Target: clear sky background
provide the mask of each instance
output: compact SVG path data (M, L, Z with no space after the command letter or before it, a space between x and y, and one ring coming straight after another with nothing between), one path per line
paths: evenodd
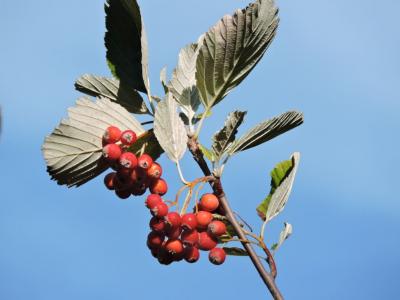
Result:
M202 134L202 140L207 142L215 131L220 128L227 113L235 109L249 110L241 132L265 119L291 109L302 110L306 116L304 125L262 146L239 155L227 166L224 181L232 205L257 231L261 223L255 212L255 207L269 191L269 172L276 162L287 159L293 151L301 151L302 158L292 196L284 212L268 228L268 243L274 243L285 220L293 224L294 234L277 254L278 276L277 283L287 299L397 299L400 262L400 205L397 189L399 185L400 71L399 1L390 0L336 1L318 0L288 1L280 0L279 4L281 21L277 37L264 58L248 78L215 109ZM0 12L0 102L5 117L0 142L1 187L0 202L0 300L131 299L266 299L266 290L248 258L230 257L222 267L214 267L205 257L195 265L180 263L167 267L161 266L151 257L145 245L149 217L141 198L120 201L102 187L102 176L78 189L66 189L49 180L40 149L44 137L52 131L79 95L73 88L74 80L84 73L110 75L105 62L103 1L2 0ZM188 43L194 41L223 15L246 5L247 1L210 0L196 1L171 0L167 1L140 1L149 37L151 78L154 91L161 95L158 73L165 64L171 71L175 66L179 49ZM177 174L171 163L163 157L172 197L178 188ZM184 167L187 178L197 178L200 174L186 153Z

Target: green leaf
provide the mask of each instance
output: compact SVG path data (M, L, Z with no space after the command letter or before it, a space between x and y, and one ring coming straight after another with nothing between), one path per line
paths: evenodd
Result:
M89 74L85 74L78 79L75 83L75 88L79 91L88 95L98 97L102 96L107 98L121 105L129 111L129 112L137 114L149 114L149 111L143 99L139 93L135 90L128 86L113 78L102 77Z
M248 255L247 251L241 248L235 247L223 247L223 249L227 255L234 256L248 256Z
M213 136L213 143L212 148L215 155L215 160L218 161L220 160L222 156L232 143L234 142L238 127L241 125L247 112L238 111L234 111L229 114L225 122L224 127Z
M200 144L199 143L199 147L202 152L206 157L209 161L214 162L215 160L215 152L214 154L213 150L209 149L206 147Z
M236 11L233 16L229 15L224 16L220 21L205 34L197 59L196 71L197 86L200 93L202 102L207 109L215 105L219 102L235 87L242 82L263 56L274 36L278 25L278 10L275 6L273 0L257 0L244 9Z
M86 98L81 98L76 102L76 106L69 109L68 112L69 117L61 122L52 133L46 138L42 147L42 151L47 164L47 169L52 179L57 181L59 185L76 186L80 186L98 175L109 167L102 159L102 137L107 127L111 125L118 126L121 130L132 129L139 135L145 132L144 128L140 124L130 113L121 106L111 101L107 98L99 98L94 102Z
M296 152L292 155L290 160L283 161L277 164L271 172L271 189L269 194L266 198L257 208L258 215L267 222L274 218L276 216L283 210L288 200L293 184L294 180L297 170L300 158L300 154Z
M139 6L135 0L107 0L105 5L106 19L106 25L107 31L105 35L105 44L107 51L106 55L108 64L112 73L123 82L130 86L136 90L147 93L149 87L148 74L148 65L147 42Z
M164 151L161 147L156 137L155 136L153 129L147 131L140 136L139 136L137 140L129 149L129 151L134 153L138 156L144 153L148 154L149 155L155 160L159 158Z
M196 63L198 52L198 45L194 43L182 48L179 54L178 65L173 71L171 80L168 85L168 88L176 100L180 105L182 112L186 115L189 120L189 124L190 124L200 104L200 100L198 90L196 86L196 80L195 76L196 70Z
M263 122L254 127L241 137L231 146L229 150L229 154L231 155L238 152L246 150L259 145L268 141L298 126L303 123L303 114L299 112L293 111L289 111L271 119Z
M159 143L170 159L176 163L182 158L186 150L188 137L186 131L185 126L177 111L177 102L173 98L172 94L168 93L166 96L165 100L161 101L156 108L154 122L154 133Z
M286 222L284 224L284 229L281 231L278 243L275 243L271 248L275 253L282 245L291 235L293 232L293 228L291 224Z

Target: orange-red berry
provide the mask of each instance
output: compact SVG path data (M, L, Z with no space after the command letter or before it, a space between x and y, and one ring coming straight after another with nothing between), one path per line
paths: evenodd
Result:
M102 148L102 154L106 161L110 162L114 162L118 160L122 154L120 146L112 143L113 144L108 144Z
M103 135L103 142L106 144L110 144L115 143L119 141L121 137L121 130L115 126L109 126L106 130Z
M222 236L222 235L226 234L226 226L224 222L217 220L213 220L208 226L208 232L212 234L213 236L218 237Z
M217 209L219 205L219 201L217 197L213 194L211 193L207 193L202 196L200 202L201 210L212 212Z
M225 262L226 256L226 252L221 248L213 248L209 253L209 258L210 262L216 265L220 265Z
M200 252L199 252L198 248L194 247L186 247L184 253L184 258L187 262L192 263L194 263L198 261L200 256Z
M133 169L137 166L138 162L136 155L130 152L124 152L126 153L122 153L119 159L119 163L123 168L128 169Z
M146 199L145 204L147 208L152 209L158 204L162 202L162 198L157 194L149 194Z
M181 225L184 230L192 230L196 228L197 226L197 224L196 215L192 213L187 213L181 217Z
M152 215L157 217L160 218L165 217L168 213L169 208L168 207L164 202L159 202L161 203L156 204L151 210Z
M152 179L159 179L162 175L162 168L158 163L154 162L153 163L147 170L147 176Z
M137 139L137 136L135 132L131 130L126 130L122 132L121 137L120 139L122 144L126 146L129 146L135 143Z
M184 245L187 246L196 246L198 242L199 238L199 234L197 230L195 228L194 230L182 232L181 239Z
M198 211L197 215L196 213L197 227L200 229L206 229L213 219L213 214L207 211Z
M179 213L175 212L169 212L167 216L165 217L165 221L169 228L176 228L180 226L181 224L181 217Z
M178 255L183 253L184 250L182 242L178 239L169 239L165 245L165 249L170 253L174 255Z
M158 218L156 217L152 217L149 224L150 227L153 231L163 233L166 229L166 225L163 219Z
M150 168L153 163L153 159L147 154L142 154L138 159L138 164L140 168L148 170L146 169Z
M217 240L211 235L208 232L204 231L205 232L200 232L199 235L198 248L201 250L207 251L212 249L216 247L217 245Z
M151 193L155 194L164 195L167 193L168 189L168 188L167 184L165 180L161 178L151 181L150 188Z

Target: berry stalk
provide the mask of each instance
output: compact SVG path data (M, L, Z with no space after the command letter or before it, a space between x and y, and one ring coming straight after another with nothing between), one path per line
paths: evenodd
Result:
M243 246L247 252L251 260L263 281L269 290L275 300L282 300L284 299L278 288L272 275L266 271L257 254L250 243L244 242L247 238L243 230L236 219L230 206L227 198L224 192L220 178L216 178L210 184L214 192L218 197L221 204L225 212L225 216L232 225ZM192 154L194 159L197 163L205 176L211 176L212 174L204 158L204 156L198 144L196 137L189 137L188 144L188 149Z

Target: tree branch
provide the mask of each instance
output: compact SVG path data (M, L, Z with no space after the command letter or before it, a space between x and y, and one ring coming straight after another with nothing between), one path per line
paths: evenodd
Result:
M274 277L265 270L264 266L250 243L244 242L247 238L242 228L236 219L231 208L230 208L228 200L223 190L222 184L220 178L216 177L216 179L214 182L210 182L211 187L212 187L215 194L219 199L226 216L228 220L232 225L236 233L240 240L244 240L241 243L247 252L251 260L268 289L275 300L283 300L283 297L275 283ZM197 163L206 177L212 175L202 152L195 137L189 137L188 143L188 147L193 156L194 159Z

